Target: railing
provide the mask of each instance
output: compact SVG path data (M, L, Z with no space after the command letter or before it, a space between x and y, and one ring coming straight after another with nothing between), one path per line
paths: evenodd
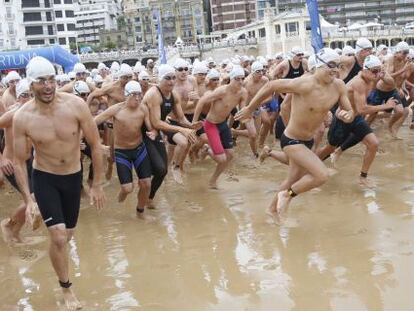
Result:
M248 38L246 39L232 40L232 39L210 43L200 43L200 47L201 51L208 51L217 48L222 48L239 46L252 45L257 45L257 39L255 38Z
M146 51L140 50L113 51L109 52L96 52L92 53L80 54L81 59L83 62L86 61L96 61L108 59L128 59L129 57L136 58L154 57L158 57L158 51L155 49L151 49Z
M341 32L336 30L327 32L324 36L327 39L347 38L351 37L355 37L357 38L362 36L367 37L386 37L395 36L399 37L410 36L410 35L414 36L414 29L392 28L385 29L381 29L367 30L368 29L350 30Z

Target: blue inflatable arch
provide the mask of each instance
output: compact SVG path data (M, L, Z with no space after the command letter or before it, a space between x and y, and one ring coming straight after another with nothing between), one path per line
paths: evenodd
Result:
M30 59L36 56L41 56L47 59L53 63L59 65L63 67L65 72L68 72L72 70L74 66L79 60L78 56L72 54L58 45L50 47L27 50L21 51L0 52L0 70L15 69L25 68Z

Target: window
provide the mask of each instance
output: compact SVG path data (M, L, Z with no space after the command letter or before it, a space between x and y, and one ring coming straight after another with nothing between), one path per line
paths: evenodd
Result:
M54 4L61 4L61 0L54 0Z
M63 11L55 11L55 15L58 19L59 18L63 17L62 12Z
M60 31L64 31L65 30L64 25L65 24L57 24L57 30Z
M51 7L50 2L50 0L44 0L45 9L46 8L50 8Z
M65 13L66 17L74 17L74 11L68 10L66 10Z
M69 38L69 43L76 43L76 38L74 37L69 37L68 40Z
M16 43L15 38L11 38L10 41L11 47L15 47L16 45Z
M27 22L28 21L42 21L41 14L40 12L37 12L33 13L23 13L23 21Z
M49 35L53 35L54 33L53 27L54 26L50 25L48 27L48 33Z
M26 1L22 1L22 8L29 7L40 7L40 5L39 0L24 0Z
M27 40L27 44L30 45L44 45L45 43L44 39L39 39L37 40Z
M55 44L55 39L49 39L49 44Z
M59 38L59 44L62 45L66 45L66 38Z
M43 33L43 26L26 26L25 29L25 33L27 36L30 35L42 35Z
M263 38L264 36L265 38L266 34L265 28L261 28L260 30L259 28L259 37Z
M67 30L70 31L75 31L76 29L75 24L67 24Z
M275 32L276 34L280 34L281 32L281 30L280 25L275 25Z
M64 0L64 3L67 4L71 4L74 2L71 0ZM69 39L70 39L70 38L69 37Z
M46 20L48 21L52 21L52 19L51 12L46 12Z

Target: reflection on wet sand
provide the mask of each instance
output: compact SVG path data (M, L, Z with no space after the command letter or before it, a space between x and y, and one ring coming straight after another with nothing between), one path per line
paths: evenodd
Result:
M413 272L414 246L412 239L414 231L414 191L411 166L414 156L412 145L412 132L405 128L401 133L405 141L392 141L380 126L383 152L379 154L372 171L373 178L378 185L377 189L362 189L357 183L361 152L358 147L344 154L338 164L338 171L322 189L300 196L292 204L285 225L278 226L264 213L277 185L285 176L286 168L269 160L259 167L253 163L247 149L241 152L233 166L231 178L224 177L219 191L207 190L207 179L214 166L210 161L188 169L187 187L179 187L168 178L157 200L158 209L148 212L157 219L155 223L145 223L136 219L133 196L121 205L115 202L118 185L115 177L106 189L109 200L106 210L98 213L84 201L77 233L70 245L71 274L84 310L274 310L276 305L278 310L410 310L412 305L411 290ZM23 231L27 244L9 248L2 242L0 257L0 292L1 310L63 310L59 289L47 256L46 229L35 232ZM0 218L7 217L19 196L5 189L0 194Z

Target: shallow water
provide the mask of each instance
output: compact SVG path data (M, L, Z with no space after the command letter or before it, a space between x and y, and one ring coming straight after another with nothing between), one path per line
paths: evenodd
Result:
M218 191L207 190L207 180L214 166L210 160L189 168L185 187L178 186L168 177L158 196L158 210L148 212L157 218L156 223L145 223L136 219L134 209L136 197L130 196L123 205L116 203L116 194L119 188L115 175L106 190L108 202L105 210L98 213L84 201L75 238L70 243L71 280L85 310L192 310L196 311L325 310L413 310L412 288L414 276L414 188L412 163L414 159L414 132L405 127L401 134L404 140L395 141L379 126L382 153L378 154L370 174L378 185L377 190L364 190L356 183L361 164L362 148L358 147L344 154L338 163L339 171L321 188L293 199L285 226L274 225L264 212L273 195L273 191L286 174L286 168L269 159L260 167L250 157L245 143L240 144L247 150L241 150L231 170L235 178L223 177L218 184L223 188ZM63 310L60 291L47 255L47 231L43 228L35 233L24 230L24 236L30 241L27 245L7 248L4 242L0 241L0 310ZM0 218L6 218L18 202L18 196L7 187L0 192Z

